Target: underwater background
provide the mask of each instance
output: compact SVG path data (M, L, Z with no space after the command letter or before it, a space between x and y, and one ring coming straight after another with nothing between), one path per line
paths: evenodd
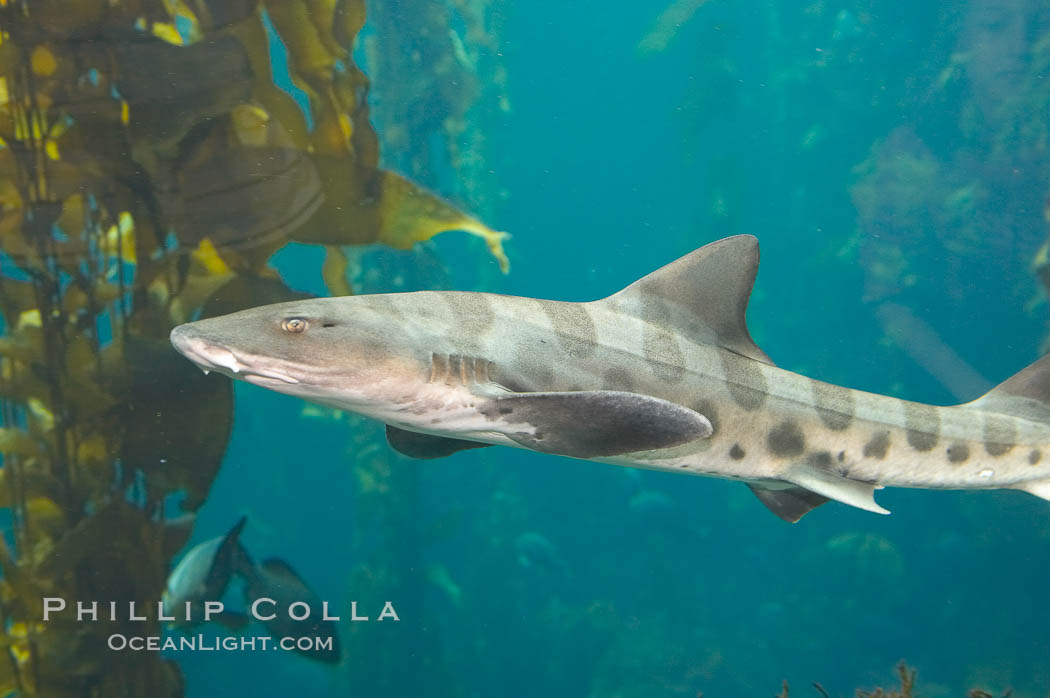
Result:
M156 340L145 366L174 373L190 365L163 344L170 325L200 316L217 297L223 311L305 295L456 289L575 301L601 298L705 243L742 232L758 236L763 258L747 318L755 341L781 367L836 384L939 405L971 400L1039 357L1047 347L1050 205L1050 7L1038 0L977 0L920 3L805 0L676 0L658 3L443 0L109 3L77 2L64 20L54 2L2 2L4 110L16 112L15 84L94 84L114 111L52 96L32 108L50 113L46 127L18 114L0 124L7 154L0 164L4 394L5 540L3 613L14 677L1 677L16 695L703 696L775 695L786 679L795 695L853 696L855 688L896 687L898 661L918 669L916 696L1045 695L1050 691L1050 504L1022 492L881 491L886 518L830 502L792 526L778 520L740 483L623 468L504 448L466 451L438 461L412 461L388 448L381 424L237 382L228 440L208 431L228 387L192 389L181 377L157 384L152 403L118 380L97 383L133 393L86 422L110 448L91 463L106 475L34 493L33 465L76 459L87 436L54 437L56 384L87 391L46 347L82 332L92 340L84 375L106 376L107 357L132 368L132 336ZM167 652L161 658L121 657L52 639L66 630L32 625L36 589L78 591L92 578L94 597L155 599L178 555L158 531L186 510L196 514L182 553L248 517L241 541L254 556L283 558L343 616L339 665L284 652ZM86 244L76 262L54 261L74 237L38 223L48 201L66 210L75 190ZM188 450L176 470L136 462L152 443L194 442L213 469ZM102 261L112 296L69 305L87 259ZM115 687L105 681L154 660L175 663L182 679L142 678ZM104 545L117 549L119 578L92 577L91 559ZM138 517L87 529L112 502L133 504ZM372 618L391 600L401 621L348 623L350 602ZM40 193L41 163L78 184ZM15 387L20 365L36 367L41 398ZM62 328L50 328L40 284L60 300ZM359 225L337 223L374 204L380 213ZM88 43L115 47L92 69ZM247 148L269 148L265 160L238 159ZM134 417L155 407L169 427ZM74 544L93 551L60 566ZM195 45L218 53L183 62ZM122 235L134 235L136 254L124 253ZM26 244L32 234L54 236L47 245ZM220 52L231 36L247 51ZM38 446L13 439L19 428Z

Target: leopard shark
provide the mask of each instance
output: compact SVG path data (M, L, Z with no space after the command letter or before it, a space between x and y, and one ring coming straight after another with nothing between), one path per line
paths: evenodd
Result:
M180 325L171 332L173 347L202 368L324 405L349 410L386 423L388 441L395 450L415 458L446 457L464 449L502 445L592 461L742 481L779 517L792 523L830 499L882 515L890 513L875 501L874 492L886 486L940 489L1019 489L1050 500L1050 356L1039 360L974 401L952 406L934 406L826 383L776 366L751 338L744 318L760 261L757 239L743 234L707 244L606 298L589 302L564 302L476 292L430 291L310 299L267 305Z

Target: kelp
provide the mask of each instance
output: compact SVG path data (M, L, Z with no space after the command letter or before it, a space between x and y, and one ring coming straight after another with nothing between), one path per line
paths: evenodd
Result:
M890 688L876 687L872 689L858 688L854 691L855 698L913 698L921 694L917 688L918 671L902 660L896 665L895 670L898 686ZM972 688L966 692L966 698L1008 698L1013 695L1012 689L1007 689L998 694L994 694L980 688ZM831 694L818 682L813 682L810 694L827 698L831 698ZM778 698L788 698L790 694L790 688L788 682L784 679Z
M28 696L178 696L183 692L179 668L158 654L109 651L105 640L109 634L160 635L155 609L173 556L186 540L220 466L232 428L232 387L223 377L203 375L169 348L168 331L181 321L299 297L266 264L274 252L293 241L328 246L324 276L334 293L351 293L345 245L376 243L402 249L454 228L482 237L505 270L502 235L411 181L379 167L379 138L368 120L368 78L352 61L352 45L365 20L364 0L10 0L0 3L0 504L11 511L11 527L0 543L0 692ZM76 622L69 616L42 621L42 598L136 602L147 609L147 621ZM274 84L271 35L286 47L291 77L307 98L301 105Z
M493 196L493 174L501 166L491 135L511 111L506 70L502 56L506 4L484 0L450 0L444 3L425 0L407 0L394 3L375 3L369 20L376 30L364 44L369 69L375 79L383 83L385 98L375 112L387 149L385 155L399 172L430 188L452 188L451 196L489 217L505 193L497 190ZM510 268L497 237L463 224L463 228L483 238L505 273ZM444 183L449 167L457 175L453 184Z
M689 22L701 7L706 4L707 0L674 0L656 18L651 29L647 32L639 42L637 48L639 54L644 55L657 53L667 50L677 36L682 26Z
M857 165L851 193L857 210L856 254L864 272L866 297L873 301L913 297L929 289L967 300L979 289L981 295L1002 298L1005 308L1022 308L1031 292L1031 279L1001 274L1001 266L986 264L989 258L1021 263L1035 257L1036 270L1041 275L1043 252L1033 255L1045 235L1038 213L1046 193L1045 183L1050 176L1046 153L1050 132L1045 115L1050 103L1050 90L1043 76L1050 63L1050 33L1046 28L1046 4L1021 3L1011 9L997 2L975 2L936 11L937 25L915 73L886 82L897 87L880 92L880 103L896 103L898 125L873 144L869 157ZM965 318L942 317L939 321L964 333L971 330ZM922 269L938 269L937 274L922 273Z
M917 674L916 670L909 667L902 661L896 666L896 671L899 682L899 688L895 689L885 689L881 687L876 688L870 691L859 689L856 692L857 698L912 698L915 694L915 685Z

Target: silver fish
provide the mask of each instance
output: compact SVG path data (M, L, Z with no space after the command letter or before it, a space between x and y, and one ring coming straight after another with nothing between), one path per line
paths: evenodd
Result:
M250 604L259 599L268 599L273 602L258 612L266 617L261 621L274 638L295 637L308 637L314 639L331 639L330 644L320 643L309 649L302 649L296 645L294 651L313 659L329 663L338 663L342 656L336 621L324 619L324 609L318 596L294 570L289 564L277 558L269 558L246 572L245 602ZM293 603L305 604L309 611L307 619L298 620L292 617L290 608Z
M162 597L165 611L176 619L174 625L189 626L203 621L203 602L221 600L233 576L242 573L252 565L238 538L247 520L243 516L226 535L208 540L195 546L184 555L169 576ZM215 617L218 622L229 627L239 628L246 624L248 619L244 614L224 611ZM186 612L187 602L191 610Z

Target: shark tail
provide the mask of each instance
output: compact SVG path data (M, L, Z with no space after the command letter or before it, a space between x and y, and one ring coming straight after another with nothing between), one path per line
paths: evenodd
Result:
M1039 423L1050 425L1050 353L1034 362L991 390L983 396L965 405L965 407L1016 417ZM1050 501L1050 477L1016 484L1014 488L1022 490L1041 498Z

